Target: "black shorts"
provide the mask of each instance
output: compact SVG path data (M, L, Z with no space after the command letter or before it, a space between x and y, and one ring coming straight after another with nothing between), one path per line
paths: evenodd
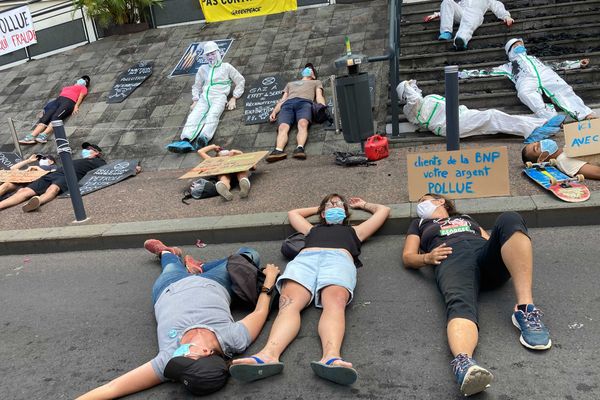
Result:
M67 186L66 179L63 173L50 173L45 175L29 184L27 187L33 190L38 196L43 194L53 184L57 185L60 189L59 194L63 192L67 191Z
M517 212L505 212L499 216L494 225L489 240L478 239L470 240L465 240L452 244L452 254L439 265L435 269L436 282L446 304L447 320L455 318L464 318L478 323L478 307L477 302L480 289L491 289L499 287L511 277L501 257L501 248L515 232L521 232L527 235L527 228L523 219Z
M48 103L44 109L44 113L38 122L45 125L49 125L51 121L56 120L64 120L71 115L74 109L76 103L72 100L63 96L59 96L58 98Z

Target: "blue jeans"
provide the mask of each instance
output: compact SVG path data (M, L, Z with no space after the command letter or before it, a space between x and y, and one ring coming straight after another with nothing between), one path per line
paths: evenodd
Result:
M153 285L152 294L153 305L154 305L162 293L169 285L187 277L191 276L180 258L170 253L161 255L162 272ZM228 292L231 297L232 293L232 283L227 268L227 258L224 258L204 263L202 277L216 282L223 286ZM236 253L244 256L249 259L252 263L258 267L260 266L260 258L258 252L252 248L242 247Z

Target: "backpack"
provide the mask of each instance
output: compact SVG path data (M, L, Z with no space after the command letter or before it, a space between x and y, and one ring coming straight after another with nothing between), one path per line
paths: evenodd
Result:
M333 118L328 107L329 106L314 102L312 104L312 123L323 123L327 121L333 124Z
M192 198L196 199L200 199L218 196L216 189L215 183L211 181L207 180L203 178L199 178L198 180L192 182L190 186L184 192L184 197L181 199L182 203L189 205L185 200Z
M363 166L369 166L376 165L376 163L369 162L369 159L365 156L360 154L356 154L347 152L338 152L340 151L332 153L335 155L335 162L337 165L350 166L362 165Z
M257 302L261 287L264 285L265 277L264 273L257 266L250 262L247 258L240 254L235 254L228 257L226 267L232 282L232 291L242 301L250 305L255 306Z
M295 233L286 238L282 243L281 248L281 253L289 260L293 260L305 246L305 235L296 231Z

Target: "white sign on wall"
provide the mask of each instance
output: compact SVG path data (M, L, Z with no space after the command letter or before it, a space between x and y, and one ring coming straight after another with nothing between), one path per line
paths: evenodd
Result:
M32 19L29 8L24 6L0 13L0 55L7 54L17 50L31 45L37 43L37 41Z

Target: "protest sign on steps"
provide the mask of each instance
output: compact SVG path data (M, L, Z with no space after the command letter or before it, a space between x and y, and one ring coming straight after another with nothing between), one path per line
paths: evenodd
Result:
M280 77L276 75L272 76L268 76L258 80L248 91L245 101L245 107L244 116L246 125L262 123L269 121L269 116L279 99L281 98L284 85Z
M153 61L142 61L137 63L119 76L115 84L109 93L107 103L120 103L126 98L151 75L153 71Z

